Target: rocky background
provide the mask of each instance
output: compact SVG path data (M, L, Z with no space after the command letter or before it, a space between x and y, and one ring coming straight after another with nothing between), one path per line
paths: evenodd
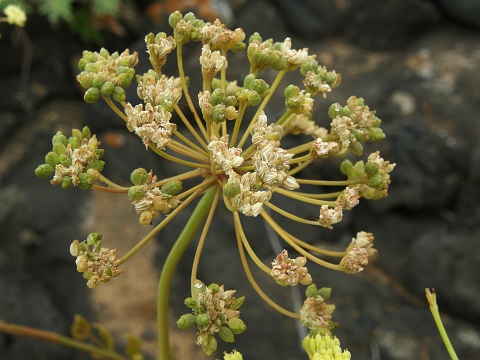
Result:
M332 231L321 229L304 234L292 227L299 237L328 246L345 246L358 230L374 232L379 256L364 272L355 277L310 267L316 284L334 288L331 301L338 306L333 318L342 324L335 333L356 359L449 359L437 332L424 295L424 288L435 288L444 323L460 359L477 359L480 348L480 271L480 203L480 126L478 118L480 107L480 1L416 0L329 0L215 1L177 1L183 13L190 9L211 20L218 15L233 28L242 27L248 35L256 31L280 41L290 35L294 48L308 47L328 69L334 69L343 75L342 85L320 102L319 121L326 122L326 110L332 102L344 103L350 95L361 96L372 109L376 109L387 137L379 146L383 157L396 163L388 198L376 203L363 201ZM74 238L83 240L88 232L102 230L105 241L125 252L149 230L139 226L127 199L73 189L67 193L35 177L33 172L49 149L51 136L59 129L68 134L71 128L89 125L106 147L106 175L126 185L130 171L140 165L163 177L177 171L148 152L102 104L86 105L76 84L76 63L83 49L136 50L144 57L143 38L148 32L170 31L164 21L167 15L157 10L153 21L151 1L125 1L117 24L125 30L121 37L103 29L103 44L87 43L63 26L51 27L44 17L30 16L24 31L1 24L0 63L0 319L66 333L75 312L102 323L114 331L120 349L125 344L123 334L129 332L141 338L147 358L154 359L155 339L155 301L156 283L163 260L185 220L180 218L126 266L124 275L90 292L76 269L67 248ZM268 308L251 289L241 268L227 214L219 211L214 231L209 236L199 275L206 282L220 282L248 297L242 315L249 329L232 344L248 359L306 359L299 345L304 329ZM172 336L177 352L176 359L203 358L194 344L194 332L183 333L175 329L174 318L189 310L182 303L187 294L193 247L177 272L172 298ZM0 334L0 359L88 359L87 355L35 341ZM266 264L273 259L274 251L260 222L244 222L256 250ZM271 286L260 273L256 279L274 299L293 309L303 297L302 290L288 291ZM323 178L338 177L338 164L331 162L317 164ZM186 65L194 71L198 50L193 48ZM274 117L282 107L281 100L266 111ZM238 76L244 76L248 66L239 61ZM221 351L233 349L223 345L215 358L221 358ZM167 69L173 69L174 61L169 61ZM110 30L120 31L110 24Z

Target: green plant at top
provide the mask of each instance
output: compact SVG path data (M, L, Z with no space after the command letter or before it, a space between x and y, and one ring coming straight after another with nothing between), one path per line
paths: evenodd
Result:
M34 173L41 178L53 177L51 183L68 190L71 186L129 196L141 225L155 224L150 233L125 254L117 255L117 250L106 248L100 232L90 234L85 241L75 240L69 249L76 258L77 270L83 274L90 288L95 288L128 270L128 260L196 199L200 199L164 263L158 286L158 359L171 359L168 331L168 299L174 270L197 232L200 236L191 272L191 295L184 300L188 310L176 323L182 329L197 328L197 343L206 354L212 355L217 347L217 338L230 343L247 329L239 310L246 299L214 282L208 286L196 277L202 251L216 208L222 203L231 212L239 255L247 278L260 297L274 309L289 317L300 320L311 331L302 343L310 359L350 359L350 352L341 350L339 340L331 334L338 324L331 319L336 306L328 302L332 289L325 287L317 288L305 264L309 261L332 270L353 274L362 271L376 251L373 247L373 234L363 231L358 232L346 249L335 251L324 249L301 240L283 228L276 218L280 217L309 226L331 227L342 220L343 213L356 206L361 198L375 200L386 197L394 164L384 160L377 151L354 163L345 158L348 154L362 157L363 143L379 141L385 137L380 127L381 121L362 99L352 96L344 104L334 103L328 107L326 122L314 115L314 100L323 99L342 81L340 75L321 66L306 49L293 50L290 38L280 42L263 40L257 32L244 44L245 34L242 29L228 30L219 20L208 24L189 13L183 16L178 10L170 16L169 23L173 30L173 37L164 33L148 34L145 39L152 67L146 74L136 75L134 69L138 62L137 52L110 53L105 49L95 52L85 51L79 62L80 75L76 78L85 89L84 101L92 103L102 98L126 125L127 129L141 138L146 148L164 159L184 166L186 171L161 180L150 171L140 168L132 170L130 187L119 186L101 174L105 164L100 144L88 128L72 130L71 137L59 132L52 138L52 150ZM286 248L274 256L271 264L263 264L252 248L242 225L242 216L261 217L285 243ZM247 258L281 286L306 285L306 299L298 313L281 307L262 290L253 277ZM201 42L200 68L203 85L195 103L190 94L187 75L184 70L184 45L190 41ZM315 162L330 157L339 158L342 181L302 178L302 171ZM228 79L228 52L246 51L250 73L241 81ZM278 204L276 199L281 197L318 208L318 219L304 219ZM275 91L283 91L285 108L280 116L268 119L265 110ZM175 49L179 77L163 75L162 68ZM142 103L135 105L126 101L125 89L137 78L137 93ZM293 84L281 85L284 75L297 70L303 79L300 86ZM332 192L301 191L302 185L334 188ZM260 75L268 69L277 73L272 83L267 83ZM282 147L286 137L297 139L294 146ZM188 116L179 106L181 98L192 113ZM183 128L172 122L172 113L177 113ZM197 180L189 189L182 186L185 180ZM224 356L228 359L240 359L241 355L236 352ZM252 117L245 114L248 107L254 108ZM293 251L300 256L290 257L288 251Z
M69 27L71 31L77 34L83 39L88 41L101 42L102 38L98 30L94 26L93 22L94 18L100 19L110 16L117 17L119 13L121 0L21 0L4 0L0 2L0 11L9 6L16 6L29 14L36 12L42 16L46 16L51 25L56 25L62 22L66 23Z

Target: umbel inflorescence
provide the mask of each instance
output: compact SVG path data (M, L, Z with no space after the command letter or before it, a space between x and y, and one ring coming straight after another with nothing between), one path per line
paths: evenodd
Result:
M332 322L333 304L327 304L331 288L316 288L306 266L307 261L350 274L360 273L375 252L372 233L360 231L344 251L326 250L305 242L285 230L275 218L280 216L306 225L330 228L342 220L343 212L356 206L361 198L375 200L386 197L393 165L384 160L377 151L366 156L366 160L350 161L347 157L363 156L363 143L379 141L385 137L380 127L381 121L362 99L352 96L344 104L332 103L325 114L314 113L316 100L324 101L329 93L341 83L341 76L319 64L306 48L295 51L289 38L279 42L263 40L257 32L245 42L243 29L229 30L219 20L208 24L191 14L176 12L168 18L174 37L162 33L147 35L145 39L152 69L143 74L134 74L139 56L128 51L110 54L105 48L95 52L85 51L78 65L80 70L77 80L86 89L84 99L90 104L102 98L125 123L128 130L140 137L146 148L164 159L184 166L186 171L161 180L148 169L138 168L132 171L130 188L117 185L101 174L104 164L98 140L87 128L72 131L70 138L59 132L53 138L51 151L35 172L40 178L53 175L52 184L67 189L71 186L128 195L142 225L156 224L152 231L126 254L118 258L114 250L102 249L99 234L90 235L85 242L74 241L70 251L77 259L77 267L87 279L87 285L93 288L121 273L120 267L196 198L201 198L166 262L159 285L167 298L172 271L186 247L205 220L192 269L191 294L184 302L191 310L177 321L181 329L198 328L198 343L206 354L213 354L217 347L216 336L229 343L246 329L238 311L245 298L234 298L235 290L225 290L224 286L213 283L208 286L196 278L198 263L216 207L222 203L231 212L240 256L247 277L262 298L283 314L301 320L311 331L304 344L310 359L349 358L349 353L339 350L339 340L329 336L338 323ZM299 255L291 259L287 249L272 257L272 264L264 264L253 251L242 225L242 216L262 217L285 243L285 247ZM298 313L283 309L261 290L252 277L246 255L280 286L307 285L305 303ZM190 94L189 81L183 65L184 44L192 41L202 43L198 74L187 74L202 77L202 89L196 94ZM302 176L303 169L330 156L338 158L342 180L309 179ZM273 203L275 197L286 197L291 202L304 202L318 207L318 218L305 219ZM246 52L246 76L242 79L230 79L227 73L229 52ZM169 357L168 337L165 323L167 302L159 295L159 349L161 360ZM274 92L283 91L285 106L282 115L275 117L265 111ZM177 77L162 72L162 67L175 53L178 66ZM137 82L138 101L127 102L125 90L133 81ZM300 83L280 85L286 73L298 71ZM302 191L302 185L322 187L334 186L334 191L325 193ZM262 78L262 71L276 71L276 78L270 84ZM197 179L191 187L183 188L183 181ZM285 146L287 137L296 139L295 146ZM186 114L178 104L187 104L190 112ZM237 352L227 358L237 358Z

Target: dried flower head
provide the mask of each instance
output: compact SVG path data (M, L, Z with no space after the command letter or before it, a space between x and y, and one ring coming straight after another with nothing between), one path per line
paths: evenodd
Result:
M296 259L292 259L288 258L288 251L284 249L276 258L272 265L271 275L279 285L286 286L293 286L299 283L305 285L309 285L312 281L311 275L308 273L308 269L304 266L307 261L305 257L297 257Z
M85 241L81 242L74 240L70 246L70 251L71 255L76 257L77 271L82 273L87 282L87 287L94 289L102 282L107 282L113 277L119 276L123 271L118 269L122 262L118 257L116 249L103 248L101 245L101 241L102 237L100 233L90 233Z

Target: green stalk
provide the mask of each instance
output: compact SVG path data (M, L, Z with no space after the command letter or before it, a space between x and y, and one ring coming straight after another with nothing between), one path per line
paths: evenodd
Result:
M431 293L427 287L425 290L427 299L429 303L430 309L436 325L447 350L452 360L458 360L458 357L451 343L440 316L438 306L436 300L436 294L433 288Z
M158 286L157 303L157 317L158 337L159 351L158 360L171 360L170 347L169 343L168 304L171 282L178 263L183 254L202 224L209 212L217 191L217 187L212 187L205 193L199 202L171 250L167 258L163 267Z
M85 352L93 356L93 354L105 359L118 360L128 360L128 358L117 353L113 350L104 348L65 336L55 332L39 329L23 325L3 322L0 318L0 332L8 333L13 335L36 339L49 343L54 343Z

